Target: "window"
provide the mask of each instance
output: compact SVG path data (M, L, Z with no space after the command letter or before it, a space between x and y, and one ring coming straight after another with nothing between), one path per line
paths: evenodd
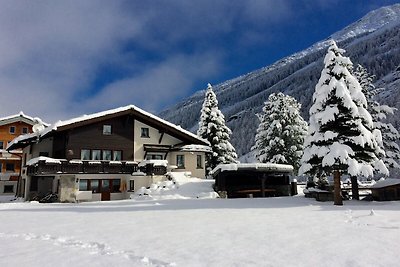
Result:
M112 188L111 192L118 193L116 192L120 192L121 183L120 179L112 179L111 181L112 183L112 187L110 188Z
M28 128L27 127L23 127L22 130L22 134L27 134L28 132Z
M10 126L9 131L11 134L15 134L15 130L16 130L15 126Z
M4 142L2 141L0 141L0 149L3 149L4 147Z
M146 157L147 160L163 160L163 155L159 154L148 154Z
M47 152L39 152L39 156L48 157L49 155L49 153Z
M178 168L185 168L184 155L177 155L176 158L176 164Z
M101 192L110 192L110 180L106 179L101 180L102 184L101 182Z
M4 189L3 193L14 193L14 186L12 185L4 185Z
M93 193L97 193L101 192L99 190L99 180L90 180L90 189L91 189Z
M134 180L130 180L130 190L128 190L133 192L134 190L134 183L135 181Z
M91 153L91 160L101 160L101 150L92 150Z
M110 125L103 125L103 135L111 135L112 131L112 126Z
M112 151L110 150L103 150L102 156L103 160L106 160L111 161L112 159Z
M141 137L148 138L149 138L149 128L141 128Z
M1 162L0 165L0 172L2 172L3 166Z
M116 161L121 161L122 159L122 151L116 150L117 151L113 151L113 160Z
M15 171L15 168L14 163L6 163L6 171Z
M197 164L197 169L202 169L203 168L202 155L197 155L197 162L196 166Z
M81 152L81 160L90 160L90 150L86 149L82 149Z
M79 191L87 191L89 190L88 181L87 179L80 179L79 182Z

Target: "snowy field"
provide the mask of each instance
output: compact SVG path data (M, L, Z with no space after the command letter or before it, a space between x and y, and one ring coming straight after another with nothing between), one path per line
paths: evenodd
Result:
M345 201L343 207L333 206L332 202L320 203L302 196L258 199L214 199L203 190L210 190L211 181L194 179L193 183L182 181L178 187L169 185L162 189L152 188L151 196L139 197L130 200L73 204L5 203L0 204L0 266L198 266L399 266L400 236L400 202L367 202ZM200 194L193 194L198 189Z

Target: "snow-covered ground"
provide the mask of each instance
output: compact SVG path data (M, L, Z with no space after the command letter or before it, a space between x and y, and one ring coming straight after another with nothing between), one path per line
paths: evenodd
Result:
M181 177L176 180L175 189L171 185L153 188L147 197L136 196L131 200L74 204L0 203L0 266L186 266L373 266L399 266L398 253L400 249L400 202L371 202L345 201L343 206L333 206L331 202L321 203L303 196L274 198L232 199L199 198L212 183L208 180L189 180Z

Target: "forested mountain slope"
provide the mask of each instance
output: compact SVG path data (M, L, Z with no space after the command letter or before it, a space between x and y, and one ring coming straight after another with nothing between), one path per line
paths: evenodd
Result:
M354 64L361 64L366 67L368 71L377 77L377 85L389 88L380 96L383 102L391 105L400 108L400 71L398 67L400 63L400 3L391 6L378 9L369 13L361 19L340 31L304 50L282 59L271 65L239 77L213 86L219 102L219 106L226 118L227 124L233 132L231 140L239 156L248 153L253 144L257 126L259 122L255 114L261 111L263 104L271 93L280 92L294 96L302 105L302 115L308 121L308 111L310 107L313 93L323 67L323 60L330 38L335 39L340 47L347 51L345 55L350 57ZM191 131L196 131L205 90L201 90L187 99L164 111L158 115ZM391 119L399 130L400 122L400 115Z

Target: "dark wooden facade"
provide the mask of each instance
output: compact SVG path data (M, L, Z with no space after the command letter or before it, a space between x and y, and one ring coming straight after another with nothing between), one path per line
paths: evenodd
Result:
M214 175L215 181L215 191L222 192L229 198L238 198L251 196L255 197L278 196L287 196L291 195L291 190L289 174L288 172L277 172L254 170L249 169L247 170L232 170L220 172Z
M400 183L398 184L392 185L384 187L378 188L371 188L371 192L372 194L373 200L380 201L387 201L400 200Z
M134 151L134 120L132 115L124 115L119 117L84 125L58 132L53 136L53 144L54 158L61 158L69 160L80 158L81 149L119 150L122 151L122 160L134 160L133 149ZM112 131L110 135L103 135L103 125L111 125Z

